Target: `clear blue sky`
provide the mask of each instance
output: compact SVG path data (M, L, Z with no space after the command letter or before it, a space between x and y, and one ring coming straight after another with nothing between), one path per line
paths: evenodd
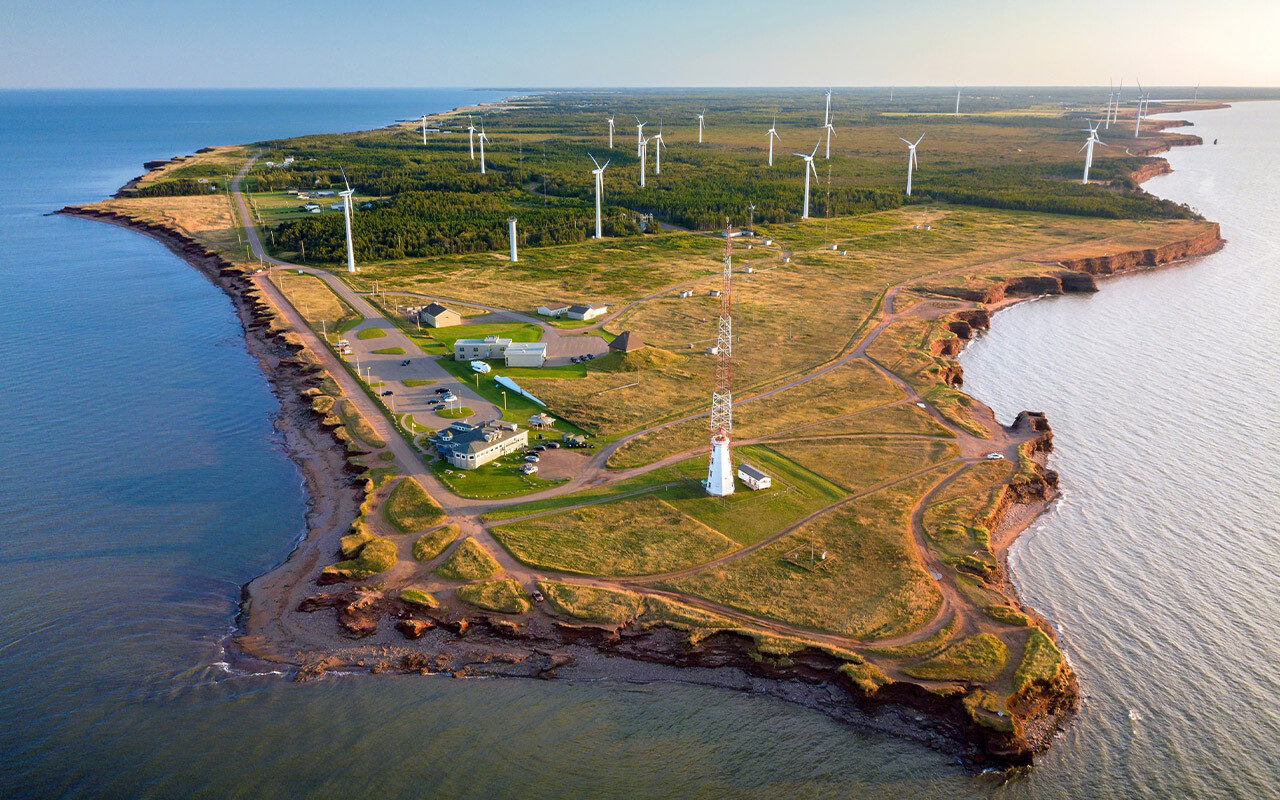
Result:
M883 85L1105 85L1110 77L1156 85L1280 85L1280 0L895 0L795 0L791 2L638 0L634 2L443 0L266 0L193 3L182 0L0 0L0 87L414 87Z

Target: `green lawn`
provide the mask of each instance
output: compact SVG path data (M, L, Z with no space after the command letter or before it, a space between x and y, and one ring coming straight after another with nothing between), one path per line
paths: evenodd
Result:
M559 417L555 410L539 405L528 399L497 384L495 378L500 374L511 374L506 368L482 375L474 372L470 367L468 362L458 362L448 358L436 361L440 366L474 390L484 399L503 409L503 418L510 421L526 424L529 417L538 413L549 413L558 419L554 426L557 431L579 434L587 433L583 429Z
M399 346L394 346L392 347L384 348L373 350L373 354L386 355L402 355L406 352L404 348Z
M447 419L463 419L471 417L475 412L469 407L463 405L458 407L446 408L436 412L439 417Z
M541 339L542 329L533 323L481 323L423 330L433 339L445 346L448 352L452 353L455 341L462 338L473 339L481 339L491 335L510 339L515 342L535 342Z
M386 333L382 328L371 327L360 330L357 334L357 338L361 340L366 340L386 337Z
M669 502L683 512L743 545L751 544L777 532L802 518L847 496L847 492L818 475L790 461L768 447L755 445L734 448L732 458L735 467L748 462L772 477L771 488L755 492L736 479L735 493L726 497L709 497L699 482L706 476L707 457L698 456L675 466L690 479L685 485L683 493L674 493Z
M435 384L438 381L427 379L417 379L411 378L409 379L405 379L401 381L404 386L411 388Z
M486 499L519 496L559 485L565 480L550 481L541 479L534 475L524 475L518 471L518 465L523 463L521 453L515 453L501 458L473 470L464 470L456 468L443 461L432 462L431 466L436 476L452 491L463 498Z

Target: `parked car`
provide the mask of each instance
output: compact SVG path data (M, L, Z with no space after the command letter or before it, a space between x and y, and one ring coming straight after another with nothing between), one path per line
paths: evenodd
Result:
M450 392L446 394L441 395L440 399L447 403L454 402L458 399L455 395Z
M580 361L579 357L575 356L571 358L571 363L578 364Z
M544 446L549 449L557 449L561 447L561 442L552 441L545 444Z
M532 447L531 449L536 452L541 452L545 450L547 446L544 444L539 444Z
M408 359L406 359L401 362L401 366L406 366L410 364L412 360Z
M535 589L531 593L531 597L537 602L543 602L545 598L539 590Z
M984 457L989 460L999 460L1004 459L1003 454L996 452L991 452Z
M527 463L520 466L520 471L527 475L536 473L538 470L537 464Z
M436 411L444 410L447 406L443 403L437 403L431 407L431 410Z
M437 387L434 391L438 394L443 394L450 393L451 390L446 387Z
M583 360L591 360L595 358L594 354L587 354L582 357Z
M391 390L385 390L380 393L384 397L393 395L395 393Z
M540 457L536 454L532 454L525 457L524 461L528 463L536 463L540 461Z

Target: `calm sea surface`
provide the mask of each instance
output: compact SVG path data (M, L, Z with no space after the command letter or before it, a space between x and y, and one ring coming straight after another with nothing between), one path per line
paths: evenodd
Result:
M557 797L858 798L1263 797L1280 785L1280 625L1277 592L1280 430L1274 388L1278 380L1280 167L1280 105L1259 103L1195 116L1199 133L1222 144L1171 153L1176 173L1148 185L1223 222L1229 249L1192 265L1111 281L1099 295L1031 303L1001 313L994 331L964 354L968 386L1007 420L1023 407L1046 410L1057 433L1066 499L1013 549L1014 572L1027 599L1057 622L1086 692L1084 711L1037 769L1008 783L962 773L940 755L905 742L864 734L785 703L697 687L351 676L298 685L274 675L230 676L219 664L242 584L282 560L302 530L306 497L271 425L276 403L245 349L230 302L162 246L123 229L42 214L65 204L98 199L140 171L140 163L214 144L373 126L498 95L457 91L0 93L0 299L0 380L9 420L0 429L0 568L0 792L13 797Z

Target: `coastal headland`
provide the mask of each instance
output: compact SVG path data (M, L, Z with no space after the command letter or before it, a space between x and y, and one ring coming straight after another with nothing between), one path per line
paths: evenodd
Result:
M678 680L772 694L862 726L920 740L977 767L1028 764L1077 707L1076 678L1047 621L1019 602L1003 559L1010 543L1056 497L1057 475L1045 466L1053 435L1045 415L1026 411L1008 428L966 393L956 355L1006 305L1042 295L1098 291L1098 278L1198 257L1223 245L1216 224L1141 191L1138 183L1168 167L1152 154L1197 141L1150 119L1128 145L1098 157L1090 186L1073 176L1083 111L1007 107L955 117L926 110L858 105L819 172L815 218L799 220L799 162L765 167L756 120L780 98L640 93L533 96L484 107L490 163L482 176L470 153L465 109L432 117L426 145L416 124L222 148L155 164L112 199L62 212L124 225L159 239L225 290L236 305L250 346L282 402L278 424L309 488L308 533L283 565L247 584L234 652L244 666L290 664L299 680L349 669L492 676ZM772 486L711 499L697 482L705 474L714 328L726 216L748 235L733 237L735 458L769 474ZM524 449L472 471L439 461L433 435L462 416L526 425L536 412L553 418L528 443L582 442L538 452L538 472L526 475ZM716 109L714 133L700 146L683 124L667 126L663 171L639 186L636 149L622 133L609 151L603 125L609 109L680 119L705 100ZM456 338L488 335L547 343L544 367L509 367L496 358L485 375L451 359ZM356 274L344 271L341 211L301 209L298 193L329 198L346 173L355 191ZM892 133L924 127L933 149L911 199L898 186L905 162ZM588 151L609 158L605 238L592 240ZM786 153L818 135L802 98L787 96L778 126L791 126ZM555 303L608 306L595 320L539 317L538 306ZM434 301L460 313L454 327L422 327L419 309ZM521 220L520 261L505 260L506 217ZM497 373L517 381L542 407L493 381ZM1052 369L1052 353L1028 352L1028 369ZM625 332L635 347L608 348ZM459 399L442 409L442 389Z

